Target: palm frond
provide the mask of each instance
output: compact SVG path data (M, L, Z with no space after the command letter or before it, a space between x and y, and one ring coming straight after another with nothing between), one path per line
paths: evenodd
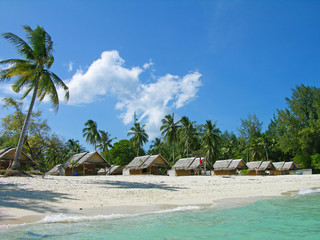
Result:
M1 35L15 46L19 54L25 57L29 60L34 60L34 57L32 49L25 41L18 36L12 33L8 32L9 33L4 33Z

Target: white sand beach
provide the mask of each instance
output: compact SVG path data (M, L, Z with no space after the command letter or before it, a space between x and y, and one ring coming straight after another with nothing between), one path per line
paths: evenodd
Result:
M56 214L79 215L105 215L115 213L151 212L156 210L178 206L211 206L215 207L234 206L248 203L257 199L296 194L302 189L320 189L320 175L295 175L273 176L189 176L183 177L151 176L97 176L75 177L48 176L44 178L40 176L28 177L0 177L0 226L6 226L10 224L17 224L37 221L48 215Z

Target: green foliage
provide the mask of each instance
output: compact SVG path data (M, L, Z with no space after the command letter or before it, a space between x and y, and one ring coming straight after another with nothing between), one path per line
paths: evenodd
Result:
M311 156L311 165L313 169L320 169L320 154L318 153Z
M310 168L311 166L311 157L306 151L302 151L298 153L297 153L293 159L296 163L297 163L303 168Z
M121 141L115 143L113 147L109 152L110 152L111 160L112 164L115 165L125 166L126 165L132 161L136 155L135 147L134 146L133 142L132 142L128 140L119 140ZM145 153L140 154L143 155L145 155Z

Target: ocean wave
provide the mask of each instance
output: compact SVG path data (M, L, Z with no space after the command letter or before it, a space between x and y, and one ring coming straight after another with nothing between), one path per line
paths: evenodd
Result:
M320 189L316 189L316 190L305 188L301 188L298 194L301 195L305 195L309 194L320 193Z
M133 214L129 215L130 214L115 214L105 215L85 216L80 216L61 214L53 214L51 215L46 216L38 223L54 223L58 222L67 223L77 222L86 221L94 221L98 220L111 219L125 217L133 216Z
M80 216L61 214L54 214L46 216L41 220L37 223L58 223L56 222L65 223L70 223L86 221L92 221L103 220L121 218L138 216L150 214L159 214L176 212L198 210L202 208L198 206L181 206L175 208L162 210L153 212L142 213L136 214L114 214L106 215L84 216Z

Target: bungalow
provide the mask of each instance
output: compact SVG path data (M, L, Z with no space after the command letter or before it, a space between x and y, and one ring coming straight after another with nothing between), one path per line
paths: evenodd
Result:
M234 175L239 173L241 171L239 170L248 169L247 165L245 163L242 159L229 159L227 160L219 160L215 162L213 167L214 169L214 175Z
M180 159L177 161L169 172L170 177L171 176L179 176L198 175L203 174L205 170L212 170L213 168L211 164L205 159L207 158L200 158L192 157L190 158L184 158Z
M9 166L10 161L13 161L16 152L16 148L8 148L4 149L1 149L0 152L0 169L7 169ZM25 166L36 167L39 166L29 157L23 152L21 152L20 159L20 164L22 168L27 167Z
M248 168L248 175L266 175L267 173L272 174L275 169L276 169L272 163L271 161L252 161L254 162L249 162L246 164Z
M145 155L147 156L143 156L135 157L123 170L123 175L137 175L146 174L163 175L167 174L167 169L171 167L170 166L166 160L160 155Z
M111 167L111 165L97 152L85 152L77 154L76 154L71 157L64 163L59 166L59 174L60 176L64 176L83 175L81 176L90 175L97 175L99 169Z
M290 162L274 162L273 165L274 165L276 169L273 172L274 175L294 174L296 173L296 171L301 169L301 167L296 163L292 161Z

